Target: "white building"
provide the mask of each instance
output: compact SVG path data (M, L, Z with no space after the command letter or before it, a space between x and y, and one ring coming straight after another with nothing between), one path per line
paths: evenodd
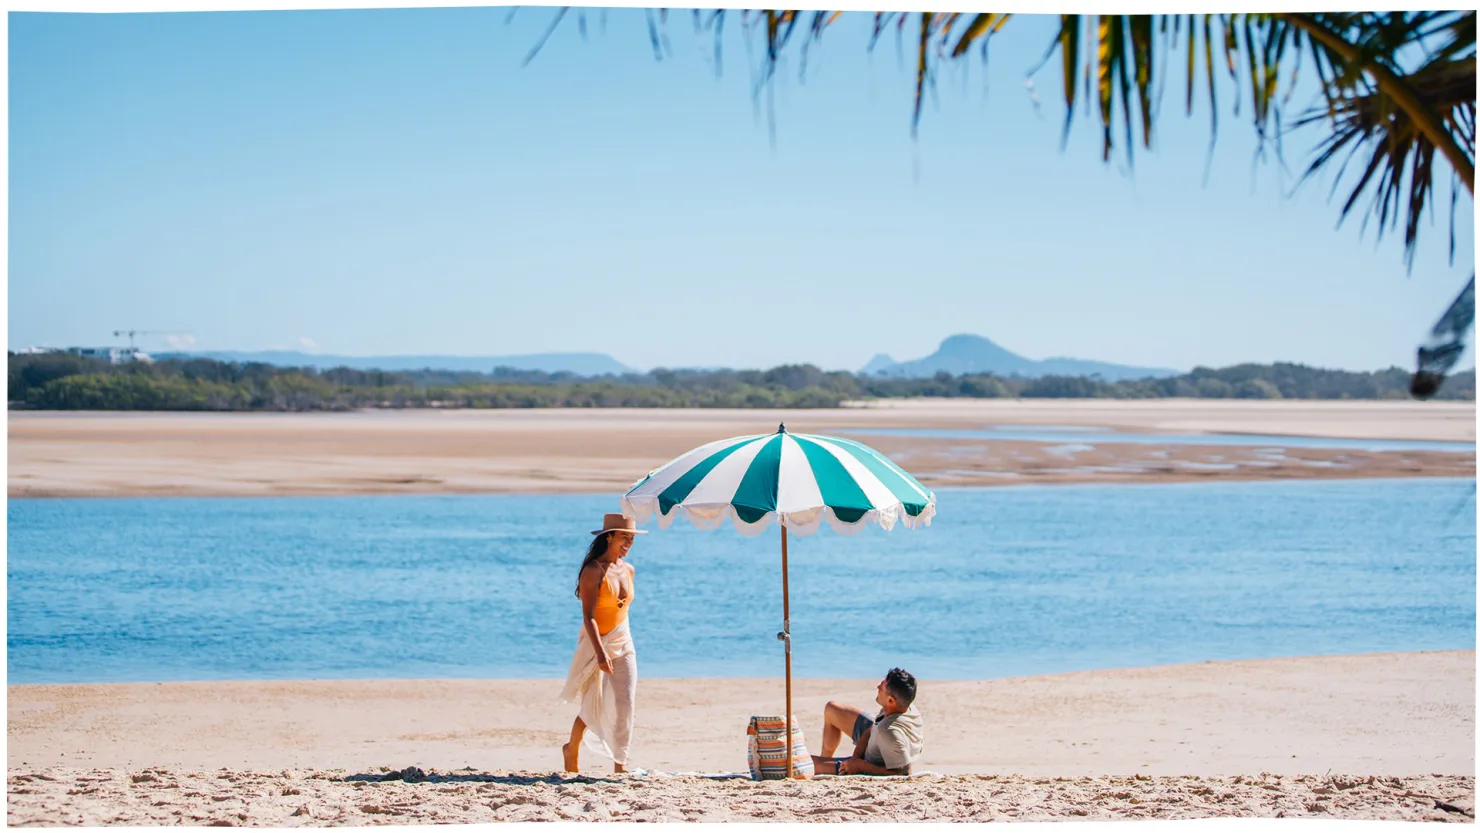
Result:
M117 365L135 362L152 363L154 359L146 353L130 347L70 347L62 348L30 346L14 351L18 355L35 355L51 353L63 353L105 360L112 364Z
M152 363L152 358L147 354L129 347L67 347L65 352L81 356L106 360L110 363L116 365L137 362Z

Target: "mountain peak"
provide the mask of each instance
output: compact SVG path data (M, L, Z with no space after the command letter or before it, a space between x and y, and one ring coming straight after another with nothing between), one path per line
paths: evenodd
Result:
M889 354L881 353L876 355L864 366L860 372L865 375L872 375L887 371L895 366L897 363Z
M940 349L976 346L988 346L1001 349L997 344L986 337L980 335L963 333L949 336L941 341Z
M943 339L935 355L962 358L977 362L1005 361L1012 364L1028 361L985 337L971 334L958 334Z
M863 373L920 378L944 371L956 376L977 373L987 373L1003 376L1034 377L1048 375L1083 376L1098 375L1107 380L1169 376L1178 372L1161 368L1142 368L1069 358L1057 358L1041 361L1032 360L1015 353L983 336L963 333L946 337L933 355L911 361L880 363L888 356L877 356L864 368Z

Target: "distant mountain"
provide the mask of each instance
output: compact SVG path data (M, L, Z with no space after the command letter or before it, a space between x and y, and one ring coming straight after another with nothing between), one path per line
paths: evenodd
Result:
M877 354L860 372L865 375L874 375L883 372L885 372L899 364L892 357L886 354Z
M605 354L587 353L567 353L506 356L449 356L445 355L397 356L352 356L304 353L297 351L194 351L187 353L172 353L154 354L155 358L188 357L208 358L225 362L255 362L288 367L310 367L322 370L337 367L348 367L354 369L396 371L431 369L435 370L489 372L500 366L523 370L535 370L549 373L566 372L581 376L618 375L637 372Z
M929 377L942 370L957 376L970 373L990 373L1000 376L1040 377L1050 375L1073 376L1099 376L1107 381L1177 376L1180 371L1170 369L1136 367L1089 360L1058 357L1041 360L1027 359L981 336L964 334L951 336L943 341L936 352L924 358L902 362L894 362L886 355L875 356L860 372L866 374L910 378Z

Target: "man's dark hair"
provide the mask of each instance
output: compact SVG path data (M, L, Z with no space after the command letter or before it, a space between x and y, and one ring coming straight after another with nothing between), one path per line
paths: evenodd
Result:
M917 689L916 679L908 672L900 668L891 668L886 675L885 682L886 691L906 710L912 703L916 695Z

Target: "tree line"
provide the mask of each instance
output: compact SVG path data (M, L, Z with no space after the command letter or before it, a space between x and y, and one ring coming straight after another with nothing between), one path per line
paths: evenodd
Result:
M654 370L647 373L589 377L499 367L486 373L427 370L391 372L342 368L323 370L196 358L112 365L102 360L62 353L8 354L10 408L55 410L298 411L403 408L657 407L668 408L834 408L852 400L916 397L965 398L1150 398L1329 399L1398 400L1408 398L1409 372L1397 367L1371 372L1329 370L1288 363L1207 368L1168 378L1108 381L1095 377L1050 376L1034 378L980 374L953 375L943 372L921 379L875 377L802 365L784 365L765 370ZM1475 400L1475 372L1471 370L1449 377L1437 399Z

